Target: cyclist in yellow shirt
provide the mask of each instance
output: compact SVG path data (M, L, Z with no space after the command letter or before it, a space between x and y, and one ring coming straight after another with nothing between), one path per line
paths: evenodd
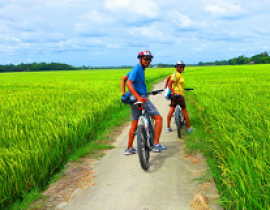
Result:
M171 101L170 108L167 118L167 125L166 132L168 133L172 131L171 126L170 128L171 116L175 110L177 104L177 100L179 100L180 107L182 108L182 111L186 122L188 127L188 133L191 133L196 128L192 128L190 125L189 119L186 107L184 96L184 79L182 75L183 70L184 72L185 65L183 61L177 61L176 65L175 66L176 70L175 73L168 77L166 82L168 86L171 90L172 95L181 95L183 96L179 98L175 98L171 97ZM170 77L170 81L169 78L169 77ZM167 82L168 80L168 84Z

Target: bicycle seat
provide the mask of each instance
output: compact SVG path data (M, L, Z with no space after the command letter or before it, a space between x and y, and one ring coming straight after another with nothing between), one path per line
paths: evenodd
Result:
M132 106L139 107L144 103L139 101L138 101L132 104L134 105Z

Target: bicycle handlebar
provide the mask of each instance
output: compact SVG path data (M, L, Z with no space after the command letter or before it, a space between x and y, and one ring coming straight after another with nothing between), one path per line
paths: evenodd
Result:
M179 98L183 96L181 95L174 95L171 97L175 98ZM186 88L188 89L183 89L189 91L194 89Z
M157 90L146 93L148 94L155 95L160 93L161 92L165 90L163 89L159 90Z
M160 93L161 92L165 90L163 89L159 90L156 90L148 92L147 94L155 95ZM187 89L183 89L189 91L191 90L195 90L194 89L188 88Z

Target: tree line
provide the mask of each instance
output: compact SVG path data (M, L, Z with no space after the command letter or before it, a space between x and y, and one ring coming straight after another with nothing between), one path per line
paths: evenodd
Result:
M0 63L0 73L7 72L25 72L30 71L28 72L41 71L50 71L69 70L92 69L131 69L134 67L130 65L114 66L98 66L100 67L87 66L83 65L79 67L76 67L68 64L55 62L47 63L43 62L39 63L33 62L35 63L27 64L22 63L17 65L11 64L1 65ZM253 56L249 58L242 55L238 57L227 60L217 60L213 62L204 62L200 61L197 65L230 65L253 64L270 64L270 57L268 53L267 52L263 52L263 53L256 55ZM170 67L173 68L175 64L164 64L161 63L157 64L150 64L150 68L156 67L159 68L166 68Z
M197 64L200 65L233 65L250 64L270 64L270 57L268 53L266 52L264 52L257 55L255 55L251 57L246 57L243 55L227 60L217 60L213 62L203 62L201 61Z
M92 66L89 65L89 66L84 65L77 67L67 64L63 63L58 63L54 62L48 63L43 62L39 63L33 62L35 63L28 63L26 64L22 63L17 65L11 64L1 65L0 63L0 73L9 72L26 72L45 71L53 71L68 70L72 70L91 69L131 69L134 67L130 65L114 66L100 66L96 67Z
M67 64L61 63L56 63L54 62L48 63L43 62L39 63L35 63L35 62L31 64L26 64L22 63L17 65L11 64L1 65L0 63L0 73L3 72L25 72L29 71L31 72L38 71L42 71L59 70L71 70L78 69L75 67Z
M92 70L97 69L131 69L134 67L131 65L111 66L93 66L87 65L89 66L84 65L77 67L68 64L52 62L51 63L47 63L43 62L39 63L33 62L35 63L28 63L26 64L22 63L17 65L11 64L1 65L0 63L0 73L9 72L25 72L46 71L50 71L71 70L75 70L88 69ZM161 63L157 64L152 64L148 67L152 68L154 67L163 68L170 67L174 67L174 64L164 64Z

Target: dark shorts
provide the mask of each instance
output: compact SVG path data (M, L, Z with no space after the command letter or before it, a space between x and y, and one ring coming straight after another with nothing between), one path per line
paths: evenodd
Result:
M172 107L176 107L177 104L179 104L181 108L186 108L186 105L184 97L179 98L175 98L171 97L171 104L168 106Z

